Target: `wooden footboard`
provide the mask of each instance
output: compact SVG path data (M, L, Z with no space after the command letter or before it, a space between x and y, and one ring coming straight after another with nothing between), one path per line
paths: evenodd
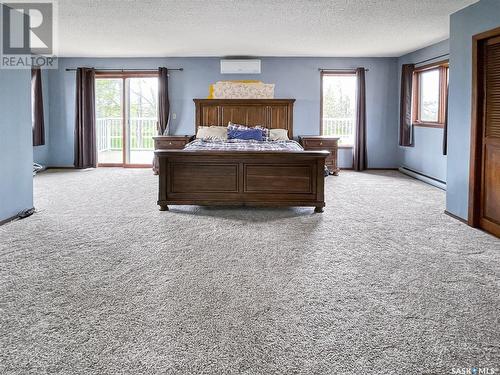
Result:
M277 152L237 152L166 150L159 150L154 153L158 156L160 165L159 180L159 193L158 204L161 210L168 210L168 205L236 205L259 206L314 206L317 212L322 212L324 205L324 172L325 158L330 154L326 151Z

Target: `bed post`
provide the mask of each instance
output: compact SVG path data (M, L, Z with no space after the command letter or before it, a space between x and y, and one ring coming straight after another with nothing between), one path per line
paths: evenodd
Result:
M325 172L324 174L325 166L325 158L322 158L317 160L317 167L316 174L317 182L316 187L317 191L316 192L318 201L322 201L320 202L323 204L315 206L315 208L314 212L316 213L320 213L324 212L324 208L325 204L324 199L324 192Z
M164 202L167 198L167 179L169 171L169 165L167 164L167 160L164 156L160 155L155 152L155 157L157 158L159 166L159 172L158 176L159 182L159 187L158 200L157 204L159 205L159 211L169 211L168 205Z

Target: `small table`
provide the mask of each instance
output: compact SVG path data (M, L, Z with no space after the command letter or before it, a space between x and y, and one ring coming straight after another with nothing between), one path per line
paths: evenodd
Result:
M325 150L330 152L330 155L326 159L325 164L331 174L337 176L339 172L338 164L337 160L338 148L338 142L339 138L330 136L314 136L307 135L303 136L299 136L299 143L303 146L305 150Z

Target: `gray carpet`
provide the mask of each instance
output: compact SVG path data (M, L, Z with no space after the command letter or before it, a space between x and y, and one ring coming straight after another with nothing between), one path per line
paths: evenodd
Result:
M343 173L327 179L327 206L324 214L313 214L310 208L282 209L173 207L170 212L158 212L156 204L157 179L147 170L102 169L87 171L48 171L35 178L35 203L38 212L32 217L0 227L0 374L445 374L452 373L452 368L483 367L500 368L499 297L500 240L444 215L444 192L394 172Z

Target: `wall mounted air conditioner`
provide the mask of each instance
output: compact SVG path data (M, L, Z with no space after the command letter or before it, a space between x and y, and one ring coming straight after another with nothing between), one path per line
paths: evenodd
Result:
M261 74L261 59L224 59L220 61L221 74Z

